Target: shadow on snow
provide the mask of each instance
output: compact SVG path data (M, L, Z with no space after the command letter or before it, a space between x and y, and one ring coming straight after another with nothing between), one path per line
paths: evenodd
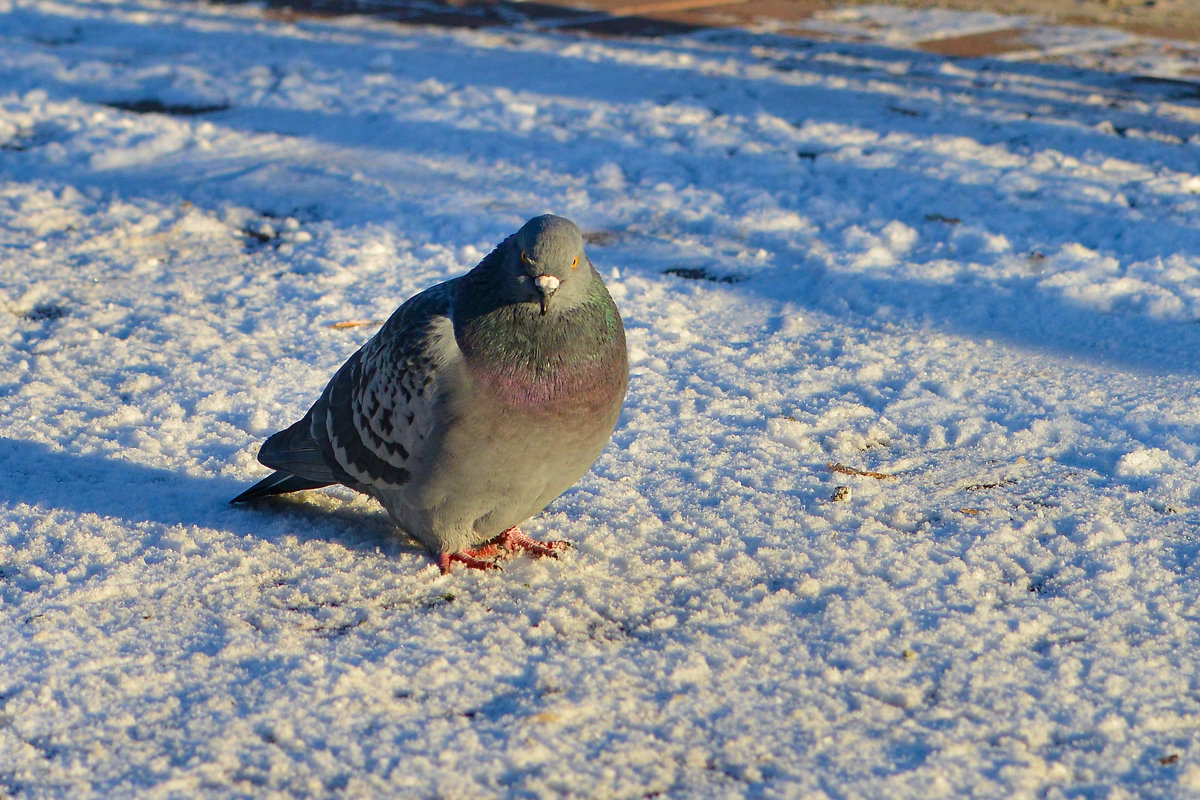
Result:
M349 508L327 510L303 501L305 493L249 505L230 506L229 500L248 484L227 478L191 475L99 455L79 455L38 443L0 437L0 467L7 477L0 485L0 504L27 504L47 511L60 510L117 519L133 524L146 523L165 527L190 526L209 527L241 537L256 537L276 544L291 536L303 540L334 542L351 550L374 553L417 549L383 516Z

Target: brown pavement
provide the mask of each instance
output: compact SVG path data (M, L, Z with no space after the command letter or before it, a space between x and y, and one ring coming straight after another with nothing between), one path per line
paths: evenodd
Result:
M1200 0L898 0L598 0L266 0L273 14L365 14L411 24L475 27L516 26L573 30L595 35L652 37L715 28L738 28L808 38L874 42L891 47L906 47L953 57L996 57L1012 60L1058 62L1093 68L1148 74L1191 83L1200 77ZM877 14L880 6L897 11L932 11L990 12L989 18L974 17L970 26L934 25L925 37L897 35L886 15Z

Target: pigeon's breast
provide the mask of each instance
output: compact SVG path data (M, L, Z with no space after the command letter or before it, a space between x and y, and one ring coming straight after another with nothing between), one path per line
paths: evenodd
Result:
M628 366L624 331L612 302L582 306L569 313L541 317L511 305L471 321L455 331L468 375L489 403L517 414L550 417L576 414L614 416L622 403L628 378Z
M496 403L518 414L540 416L604 414L620 404L624 396L627 379L627 361L622 351L607 357L569 363L558 360L532 365L526 363L506 364L493 362L475 363L468 362L468 368L473 379Z

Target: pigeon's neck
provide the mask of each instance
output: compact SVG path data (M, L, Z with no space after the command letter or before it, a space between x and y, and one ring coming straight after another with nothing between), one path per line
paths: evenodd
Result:
M619 315L604 285L598 280L585 301L573 307L540 315L535 305L526 303L506 305L460 320L456 312L456 338L473 378L492 392L498 401L522 413L560 413L573 410L584 412L605 410L615 399L623 395L627 378L626 344Z

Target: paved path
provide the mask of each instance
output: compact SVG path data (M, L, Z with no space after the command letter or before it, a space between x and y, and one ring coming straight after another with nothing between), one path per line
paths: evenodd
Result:
M909 48L956 57L992 57L1013 61L1050 62L1194 83L1200 88L1200 3L1193 0L1020 0L1003 4L1008 14L987 10L1000 4L986 0L894 0L887 4L825 0L542 0L531 2L503 0L268 0L268 5L287 13L320 14L364 13L408 23L476 27L509 26L568 29L597 35L658 36L720 28L743 28L752 31L811 38L876 43L895 48Z

